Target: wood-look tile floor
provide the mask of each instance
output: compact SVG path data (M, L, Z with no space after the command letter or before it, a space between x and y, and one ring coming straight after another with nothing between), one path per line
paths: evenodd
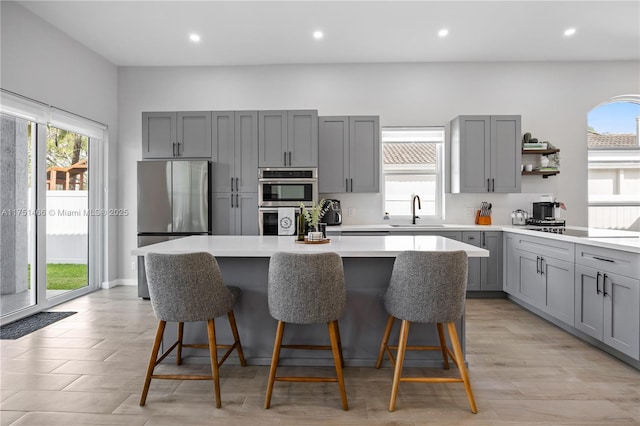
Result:
M138 299L134 287L118 287L96 292L60 306L54 310L76 310L77 314L20 339L1 341L1 360L0 425L147 425L324 425L328 424L343 425L585 425L640 424L640 372L539 318L505 299L472 299L467 301L467 349L470 375L479 410L477 415L471 414L462 384L401 384L396 412L387 411L391 384L391 369L345 368L350 411L342 411L336 383L276 383L271 410L263 409L268 367L224 365L221 369L222 409L215 409L211 384L207 381L153 381L146 407L137 406L156 324L149 302ZM188 366L196 371L209 366Z

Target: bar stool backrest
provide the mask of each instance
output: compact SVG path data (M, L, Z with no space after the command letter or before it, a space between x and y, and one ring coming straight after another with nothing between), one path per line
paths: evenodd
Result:
M214 256L205 252L174 254L149 253L145 257L145 266L149 289L151 303L156 317L160 320L178 322L205 321L225 315L232 310L234 303L234 296L225 285L217 262Z
M384 297L385 306L389 314L399 319L415 322L430 323L441 323L459 320L463 313L467 281L468 259L465 251L439 252L415 251L405 251L398 254L395 261L389 286Z
M314 324L331 322L339 319L344 311L346 303L346 294L342 259L335 253L290 253L278 252L271 256L269 267L268 282L268 298L269 310L272 317L282 322L301 324Z

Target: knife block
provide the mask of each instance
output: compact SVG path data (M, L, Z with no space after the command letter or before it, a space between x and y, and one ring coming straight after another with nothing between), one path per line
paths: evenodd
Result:
M476 213L475 220L475 224L482 225L491 225L491 216L480 216L481 210L477 210Z

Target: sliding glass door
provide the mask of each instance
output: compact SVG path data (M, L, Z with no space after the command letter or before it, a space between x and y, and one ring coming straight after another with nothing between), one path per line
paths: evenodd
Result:
M90 164L99 163L98 148L90 155L90 146L100 147L100 140L90 138L78 132L68 131L59 126L41 124L7 114L1 114L0 149L0 282L1 286L0 303L1 324L7 323L99 288L101 255L100 244L105 215L101 205L100 178L90 179Z
M2 114L0 118L0 233L1 237L0 248L0 308L3 316L37 304L35 253L35 182L35 169L37 126L29 121Z

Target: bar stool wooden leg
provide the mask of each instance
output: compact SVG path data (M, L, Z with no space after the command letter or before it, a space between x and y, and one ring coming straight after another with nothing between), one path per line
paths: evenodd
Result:
M444 367L443 367L446 371L450 368L446 342L444 331L442 323L437 323L437 329L441 348L443 359Z
M348 405L346 392L343 374L342 363L340 354L339 341L339 328L338 321L333 321L328 324L328 328L334 360L335 367L341 395L343 409L346 411L348 410Z
M468 398L471 408L472 413L477 414L477 408L467 372L464 362L464 358L454 322L448 322L447 325L450 338L456 359L456 363L460 371L461 376Z
M285 324L283 321L278 321L274 346L270 371L269 375L268 384L265 401L265 409L269 409L272 395L273 388L275 380L277 367L278 365L280 352Z
M184 327L184 323L182 322L178 322L177 332L178 334L177 338L178 338L177 342L176 355L176 365L181 365L182 363L182 355L183 341Z
M388 341L394 322L395 318L390 314L388 317L386 326L383 337L380 347L378 356L376 364L376 368L380 368L383 358L385 351L390 351L388 347ZM390 354L390 358L393 364L393 358Z
M397 354L393 380L391 398L390 400L389 411L394 412L395 408L398 391L406 349L410 324L410 322L406 320L402 320Z
M219 379L219 368L217 354L217 350L215 330L215 324L213 318L208 321L208 338L210 355L210 359L212 371L212 377L214 384L214 392L215 396L216 408L220 408L221 406L220 386Z
M245 367L247 364L244 356L243 351L238 332L234 314L233 310L228 312L228 316L229 322L234 339L234 343L240 360L241 366Z
M159 321L153 347L152 350L145 379L143 390L139 404L140 406L144 406L146 402L147 395L150 387L151 377L155 369L156 363L166 324L166 321Z
M341 367L344 368L345 365L344 360L341 340L339 326L337 320L336 323L336 334L339 352L340 358Z

